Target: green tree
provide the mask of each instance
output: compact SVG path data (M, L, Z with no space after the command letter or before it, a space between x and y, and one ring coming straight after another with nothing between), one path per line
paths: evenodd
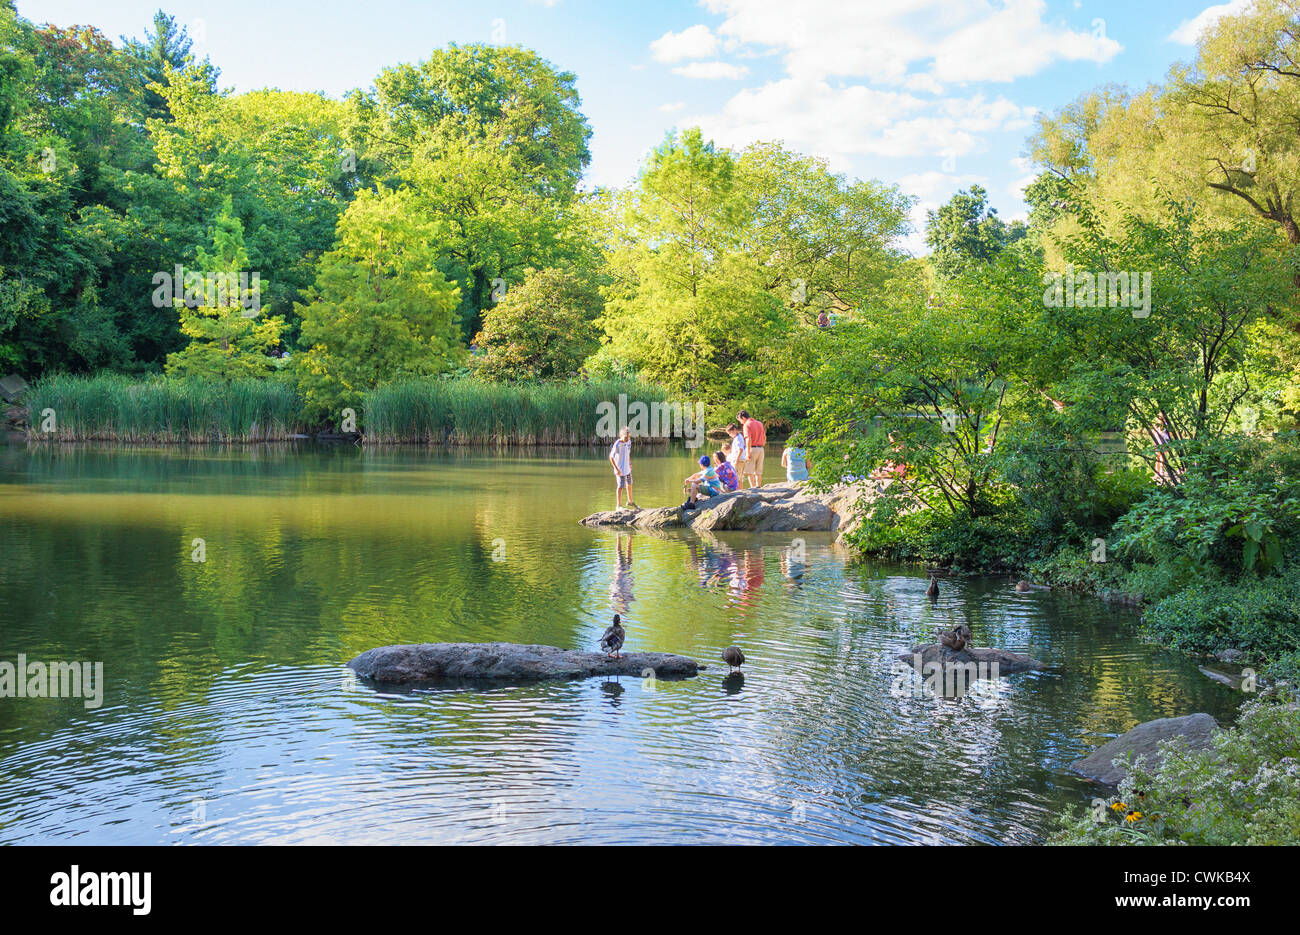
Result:
M335 417L344 406L360 410L364 392L401 376L435 374L449 369L463 357L456 314L459 290L437 268L442 230L415 210L412 194L406 190L392 192L361 192L339 221L337 246L324 256L307 304L299 306L305 351L294 358L294 368L310 414L315 418Z
M215 93L219 72L206 57L200 63L191 52L193 44L185 27L177 25L174 18L160 9L154 15L152 32L146 28L143 39L130 39L122 36L123 50L132 59L143 86L143 103L145 116L150 119L170 120L171 114L167 99L161 91L170 83L172 73L193 68L206 86L209 93Z
M242 224L232 213L228 200L214 226L211 253L199 246L196 259L197 269L186 270L183 283L173 284L177 290L184 286L184 297L173 296L180 315L181 332L191 339L188 347L167 357L167 373L173 376L228 380L269 375L275 364L269 353L278 346L283 325L283 317L250 316L245 313L260 301L259 289L249 270L248 254L244 248Z
M530 379L575 376L586 358L598 348L600 334L596 321L603 308L603 301L596 285L568 270L549 269L529 272L522 284L512 289L485 315L483 329L475 340L483 356L476 361L476 371L492 379Z
M1026 226L1018 221L1006 224L987 203L987 191L974 184L969 190L956 193L948 202L936 210L927 212L925 241L932 251L930 258L935 271L941 278L950 279L970 270L974 264L989 264L1007 247L1024 237L1027 232Z

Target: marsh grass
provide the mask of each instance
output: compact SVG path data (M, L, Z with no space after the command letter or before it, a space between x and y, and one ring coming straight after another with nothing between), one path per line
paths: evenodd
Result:
M115 374L84 376L57 374L40 379L28 393L29 437L35 440L116 442L125 444L166 443L253 442L286 440L307 425L301 400L292 383L279 379L233 381L228 383L159 377L137 380ZM468 377L450 379L424 378L394 382L370 392L357 416L366 442L380 444L419 444L552 446L585 445L609 440L597 434L603 401L617 405L620 393L630 402L667 402L665 390L633 381L494 383ZM55 431L43 432L44 410L54 410Z
M40 379L28 393L29 438L60 441L109 441L129 443L242 442L283 440L297 431L302 422L300 401L293 385L281 380L242 380L225 383L157 377L139 381L115 374L84 376L56 374ZM54 432L44 432L46 410L53 410Z
M601 402L617 404L620 393L630 401L663 402L668 398L663 390L633 381L550 382L540 383L495 383L472 378L441 379L427 378L396 382L380 387L368 394L364 417L365 439L371 443L436 443L460 445L582 445L606 440L596 433L601 419Z

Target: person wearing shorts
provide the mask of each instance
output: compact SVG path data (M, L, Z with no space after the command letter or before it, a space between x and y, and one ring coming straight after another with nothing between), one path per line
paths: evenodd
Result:
M616 482L616 497L615 510L622 508L621 501L621 491L626 490L627 508L638 509L633 499L632 476L630 462L631 439L630 430L626 425L620 431L619 436L610 449L609 460L613 466Z
M751 417L747 411L739 410L738 416L742 429L746 450L745 461L743 467L743 477L748 479L750 488L761 486L764 463L765 427L759 420Z

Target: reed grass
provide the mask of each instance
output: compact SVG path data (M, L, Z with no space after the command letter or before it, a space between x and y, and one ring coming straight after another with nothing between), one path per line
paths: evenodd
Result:
M599 433L602 402L618 404L619 394L625 394L628 401L666 402L666 393L663 389L632 381L616 381L520 383L496 383L468 377L452 379L420 378L383 385L368 394L364 408L364 439L370 443L438 443L460 445L578 445L610 440Z
M36 381L27 398L30 438L64 442L105 441L132 444L278 441L302 431L307 422L300 397L291 383L277 378L223 383L160 377L141 380L107 373L93 376L51 375ZM357 417L366 442L378 444L439 444L505 446L555 446L591 444L610 440L601 433L601 403L617 404L621 393L630 402L667 402L665 390L635 381L495 383L466 376L453 379L417 378L387 384L368 393ZM55 431L43 431L44 411L53 410Z
M242 442L283 440L300 429L302 422L300 398L291 383L278 379L234 381L227 383L157 377L137 381L119 374L83 376L56 374L39 379L28 392L29 438L63 441L109 441L129 443ZM44 431L48 410L53 412L54 432Z

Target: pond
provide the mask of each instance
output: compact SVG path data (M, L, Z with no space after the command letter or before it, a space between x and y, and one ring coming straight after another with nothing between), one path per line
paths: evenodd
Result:
M934 604L921 568L849 563L824 534L651 534L582 528L580 517L613 504L612 476L602 451L496 452L301 446L156 450L0 445L0 660L102 662L102 699L0 697L0 843L1027 843L1042 839L1062 811L1087 802L1090 787L1063 771L1071 760L1141 720L1204 711L1230 719L1235 693L1201 675L1192 661L1140 642L1132 613L1056 592L1015 593L1007 580L947 580ZM593 649L615 609L626 616L628 650L674 651L713 661L724 646L739 644L749 658L739 678L718 661L694 680L620 679L384 693L354 679L343 663L369 647L404 642L501 640ZM964 615L980 643L1031 653L1053 668L981 684L960 699L933 698L893 657ZM679 448L635 456L636 499L642 506L676 504L694 453ZM779 479L779 458L771 451L767 480Z

